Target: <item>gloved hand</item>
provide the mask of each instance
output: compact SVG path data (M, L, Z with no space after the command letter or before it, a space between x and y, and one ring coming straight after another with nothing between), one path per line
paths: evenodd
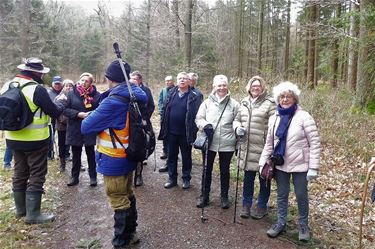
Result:
M208 140L208 146L210 146L213 138L214 132L214 130L212 124L206 124L208 125L204 126L203 130L207 136Z
M318 170L314 169L309 169L307 173L306 179L308 180L306 181L310 181L316 179L318 176Z
M206 134L208 137L212 136L214 132L212 124L208 124L204 126L203 130Z
M237 127L235 131L236 136L240 138L242 138L246 135L247 131L244 127Z

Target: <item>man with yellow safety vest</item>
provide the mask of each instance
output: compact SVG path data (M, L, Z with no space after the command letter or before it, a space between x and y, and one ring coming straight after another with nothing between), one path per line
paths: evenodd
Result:
M114 60L107 68L105 74L109 86L109 90L101 95L108 97L103 97L97 109L91 112L89 116L82 121L81 130L82 134L96 133L98 138L96 155L97 171L103 175L105 190L111 206L114 211L114 235L112 241L113 248L119 248L139 242L136 231L138 214L136 207L136 199L134 195L132 184L133 180L133 172L136 167L136 162L128 160L125 149L128 145L129 132L128 103L122 99L130 97L125 78L118 60ZM131 88L137 100L142 104L147 103L148 99L146 93L139 87L131 82ZM123 62L124 67L129 80L130 67L128 63ZM115 139L113 133L115 133L119 140Z
M15 131L5 131L6 144L12 150L14 157L14 171L12 185L17 217L21 217L26 216L25 221L28 224L36 224L49 222L54 220L53 214L43 214L40 212L41 202L41 197L44 192L43 186L46 179L47 169L47 157L49 142L49 130L48 126L50 117L57 118L62 112L64 107L55 105L51 100L43 84L42 76L51 70L42 64L42 60L38 58L29 58L24 60L24 63L17 66L20 72L15 78L3 86L2 93L8 89L11 82L18 82L21 86L27 84L29 85L22 88L22 92L24 95L32 112L35 112L32 123L23 129ZM36 84L28 84L33 81Z

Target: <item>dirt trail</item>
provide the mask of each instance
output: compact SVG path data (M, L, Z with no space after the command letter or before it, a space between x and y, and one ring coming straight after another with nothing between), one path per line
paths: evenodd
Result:
M297 248L297 246L284 238L280 239L269 239L265 234L271 223L268 219L257 221L251 219L245 220L237 217L238 223L233 224L233 216L234 206L227 210L220 209L218 177L213 178L211 205L204 210L208 219L205 223L201 223L201 210L195 207L196 199L199 194L200 182L199 183L201 167L194 164L192 175L192 187L188 190L183 190L181 179L178 187L167 190L163 186L167 178L167 173L154 172L154 158L152 154L144 171L144 186L135 189L139 218L138 234L142 241L134 248L224 248ZM89 187L87 172L81 172L80 185L69 188L64 183L60 183L64 190L61 198L63 203L56 214L57 219L53 224L53 230L43 243L48 248L112 248L111 241L113 230L113 213L109 205L104 192L102 176L98 175L98 187L94 188ZM166 162L161 160L157 155L157 166L162 165ZM235 186L231 185L230 194L233 200ZM90 242L102 246L96 247L89 247ZM241 205L237 205L239 213ZM179 174L182 167L179 165Z

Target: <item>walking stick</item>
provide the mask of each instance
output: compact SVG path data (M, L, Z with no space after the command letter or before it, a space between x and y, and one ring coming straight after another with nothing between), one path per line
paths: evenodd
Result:
M363 218L364 208L366 201L367 196L368 184L371 172L374 170L375 166L375 161L373 161L368 169L367 173L364 188L365 186L365 188L363 193L361 210L360 215L360 223L359 240L359 249L362 249L362 234Z
M206 171L207 167L208 151L208 139L206 139L204 147L205 148L203 166L203 175L202 173L203 178L202 185L203 183L202 191L203 189L202 198L203 198L206 191ZM204 215L204 209L205 205L203 205L201 212L201 222L204 223L207 219Z
M233 223L236 223L236 219L237 205L238 189L239 181L239 177L240 161L241 145L241 141L239 141L238 151L237 160L237 166L236 183L235 200L234 212Z

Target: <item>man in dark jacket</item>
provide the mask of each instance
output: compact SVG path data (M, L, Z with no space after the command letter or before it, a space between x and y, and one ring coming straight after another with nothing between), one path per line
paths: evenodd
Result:
M118 97L126 98L130 97L126 82L125 76L122 72L120 63L117 59L108 66L105 75L110 88L107 92L106 97L102 99L98 108L82 121L81 132L84 134L98 134L98 140L96 157L97 165L97 171L103 175L105 190L111 206L114 211L114 235L112 241L113 248L124 248L139 241L136 231L138 213L136 207L136 198L132 189L133 172L136 167L136 162L132 161L127 158L126 150L117 142L112 141L109 128L113 128L113 133L117 135L123 146L127 146L128 142L129 126L126 119L128 110L128 102L125 102ZM143 103L147 103L147 97L144 91L134 84L130 84L137 101ZM127 75L130 73L130 67L127 63L123 62Z
M7 146L13 151L15 165L12 185L17 217L21 217L26 216L25 222L28 224L46 223L54 220L54 215L49 215L41 214L40 210L41 206L41 197L44 192L43 186L47 172L47 154L50 134L48 129L49 117L56 118L62 113L64 107L55 105L49 97L47 91L43 86L42 76L51 70L44 66L41 59L37 58L29 58L17 67L20 71L12 81L6 83L3 87L2 93L9 89L9 85L15 82L21 85L30 84L21 89L28 102L30 110L35 113L32 123L28 126L20 130L14 131L5 131L5 135Z
M155 106L153 98L151 91L148 87L143 84L142 79L142 74L138 71L133 71L130 75L130 81L134 83L142 89L146 94L148 98L148 100L146 104L146 107L148 115L147 119L151 119L151 117L155 109ZM137 168L135 174L135 186L142 186L143 184L143 179L142 175L143 167L143 162L138 162L137 164Z
M159 140L168 139L168 157L167 161L169 178L164 187L168 189L177 185L177 164L179 149L181 150L182 160L182 169L183 189L188 189L190 186L192 163L192 159L191 155L192 145L195 139L198 129L195 123L195 118L200 105L202 101L195 92L192 91L189 85L190 81L189 74L182 72L177 75L177 80L178 84L175 88L171 89L164 106L163 117L161 126L161 130L159 136Z

